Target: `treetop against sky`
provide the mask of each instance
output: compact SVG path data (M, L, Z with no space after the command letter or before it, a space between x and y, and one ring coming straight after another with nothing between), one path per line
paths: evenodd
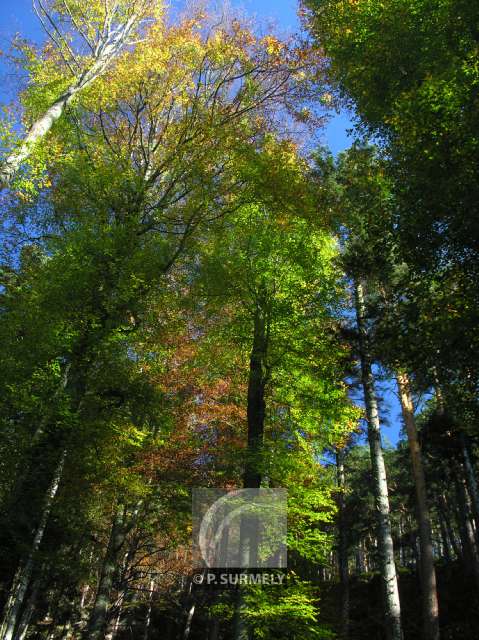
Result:
M0 51L8 51L9 43L14 35L18 34L34 41L41 41L44 37L44 33L40 24L32 9L32 0L3 0L0 4ZM294 32L300 28L297 13L298 4L296 0L230 0L230 5L235 9L239 10L249 16L258 18L258 22L263 21L265 25L271 24L282 33ZM352 126L348 115L331 113L330 120L326 126L324 134L324 141L335 154L348 147L350 143L346 131ZM15 81L11 74L11 68L6 63L5 59L0 56L0 103L10 100L15 91ZM170 4L172 11L185 5L184 0L171 0Z
M38 42L42 41L45 35L39 21L32 8L32 0L3 0L0 6L0 50L7 51L12 38L16 35ZM256 17L259 24L263 22L265 30L270 24L281 33L296 32L300 27L297 11L299 6L296 0L230 0L230 5L235 9L254 19ZM324 131L323 142L336 154L347 148L352 143L346 132L353 126L347 113L332 113ZM16 81L12 68L5 59L0 57L0 102L8 102L14 97L16 90ZM396 397L388 390L384 390L385 406L390 414L391 424L385 433L386 441L396 443L399 437L399 407ZM181 10L185 5L185 0L171 0L170 5L171 11Z

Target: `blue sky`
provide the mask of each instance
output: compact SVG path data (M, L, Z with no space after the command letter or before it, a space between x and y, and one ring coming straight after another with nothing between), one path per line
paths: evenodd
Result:
M42 38L42 31L37 19L32 10L32 5L31 0L2 0L0 4L0 48L3 50L7 49L8 43L12 36L17 33L36 40Z
M17 33L35 41L43 39L43 33L38 21L31 8L32 0L0 0L0 49L6 51L12 37ZM257 16L260 21L272 21L280 32L294 32L298 30L299 26L297 15L297 0L230 0L233 7L241 9L250 16ZM349 118L345 115L333 114L324 131L323 142L327 144L335 154L349 146L346 131L351 125ZM0 57L0 99L5 100L14 92L13 79L8 77L8 73ZM179 5L181 0L173 0L172 5Z
M31 9L31 0L0 0L0 50L8 50L8 44L13 36L18 33L27 38L37 41L43 39L43 33L36 17ZM232 6L244 10L248 15L257 16L259 20L268 22L272 21L280 32L295 32L299 26L297 15L297 0L230 0ZM387 384L380 389L384 399L383 412L388 419L383 432L385 440L393 444L397 442L401 423L399 416L399 404L395 394L394 384ZM332 114L331 118L324 131L323 140L335 154L351 145L346 132L352 125L347 114ZM8 75L8 71L0 57L0 101L4 101L13 95L14 87L14 80ZM178 4L178 0L173 0L172 4Z

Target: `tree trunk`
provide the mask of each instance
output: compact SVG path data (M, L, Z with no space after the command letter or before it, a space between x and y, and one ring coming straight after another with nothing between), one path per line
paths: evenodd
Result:
M440 494L438 504L440 519L444 526L452 549L457 559L461 558L461 553L455 532L452 526L451 521L454 515L450 508L445 494Z
M426 487L426 482L422 460L421 451L414 413L414 406L408 376L404 373L398 373L397 380L404 422L407 431L416 496L417 515L419 528L420 557L422 597L423 635L424 640L438 640L440 636L439 625L439 612L436 577L432 541L432 532Z
M26 604L22 613L16 634L16 640L25 640L29 627L31 619L35 610L38 593L41 581L41 577L37 577L34 581Z
M262 477L260 465L263 446L265 411L265 363L267 351L267 336L265 320L259 307L255 314L253 343L250 358L247 405L247 424L248 428L247 445L247 455L243 480L243 488L260 488ZM252 532L250 519L242 516L240 528L241 566L248 567L257 566L257 554L251 543ZM243 612L245 607L243 595L243 589L239 586L235 605L234 628L234 640L249 640L251 633L245 621Z
M442 542L442 554L447 563L450 563L452 560L451 547L447 529L442 513L439 510L438 514L440 534Z
M464 462L465 476L467 484L467 487L471 500L472 511L476 527L476 533L478 536L478 545L479 543L479 491L475 471L470 456L466 438L464 434L461 434L460 439Z
M401 612L391 529L388 491L386 471L382 449L378 408L375 392L371 358L369 348L369 338L366 324L364 296L362 285L357 282L355 290L356 310L362 378L368 425L368 435L371 457L378 528L378 546L385 607L385 624L386 636L388 640L402 640Z
M463 553L463 562L466 573L473 574L478 588L479 588L479 558L475 542L475 538L470 515L469 500L465 483L464 478L459 478L456 482L456 488L458 503L458 517Z
M195 611L196 606L195 603L192 603L188 610L186 621L186 623L183 635L183 640L188 640L188 639L190 635L192 622Z
M337 450L336 454L337 474L337 479L339 491L338 548L338 563L341 593L341 612L340 633L339 637L343 640L348 640L349 636L349 617L350 601L349 578L349 567L348 548L345 517L345 482L344 459L344 450Z
M248 384L247 419L248 430L247 443L247 457L243 481L244 488L259 488L261 484L261 471L258 467L263 445L265 410L265 363L267 343L265 323L260 310L255 315L253 344L250 359L249 379Z
M27 591L30 583L35 564L36 556L44 536L54 499L58 491L63 472L67 451L64 450L57 465L51 482L48 488L40 519L27 560L16 575L9 598L11 605L6 611L2 628L3 632L2 640L12 640L20 611Z
M240 587L238 587L237 596L235 604L234 629L234 640L249 640L250 634L249 628L245 621L244 613L245 605L243 594L243 589Z
M155 587L155 580L151 578L149 585L149 591L148 606L145 619L145 623L143 636L143 640L149 640L150 630L151 625L152 607L154 593Z
M116 509L112 525L107 549L103 563L94 604L89 620L85 636L87 640L98 640L103 637L106 629L107 621L107 616L110 603L110 597L114 578L118 563L119 554L122 548L126 538L125 517L125 509L120 504Z
M211 622L208 638L208 640L218 640L220 627L218 619L214 618Z
M399 557L400 565L404 567L406 566L406 556L404 542L404 531L403 520L400 515L398 528L399 544Z
M192 623L196 607L196 598L193 589L194 585L192 580L188 580L186 584L182 599L182 615L183 623L179 635L181 635L182 640L188 640L191 632Z
M90 67L86 69L75 79L67 90L57 98L49 108L33 123L24 139L14 151L8 155L0 169L0 188L7 187L24 161L30 156L35 145L41 141L48 133L54 124L62 115L68 105L76 95L87 87L105 72L124 46L132 30L140 17L138 13L133 13L124 23L115 29L111 29L109 34L101 39L95 53L95 58Z
M356 548L355 557L356 573L360 575L366 573L367 573L367 568L366 564L364 544L362 540L360 540Z

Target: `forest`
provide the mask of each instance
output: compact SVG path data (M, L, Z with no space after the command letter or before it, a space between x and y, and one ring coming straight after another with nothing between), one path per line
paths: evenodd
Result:
M138 0L31 0L31 18L43 35L36 41L19 32L1 50L2 74L14 91L0 93L0 640L478 640L479 620L479 3L468 0L300 0L297 32L287 32L234 2ZM271 570L274 579L221 586L207 583L208 566L196 564L192 502L199 488L220 491L226 496L287 490L287 567ZM260 563L242 514L237 528L239 561L230 574L251 577ZM324 130L334 114L349 114L349 146L338 153L324 143ZM282 0L270 1L270 15L281 9Z

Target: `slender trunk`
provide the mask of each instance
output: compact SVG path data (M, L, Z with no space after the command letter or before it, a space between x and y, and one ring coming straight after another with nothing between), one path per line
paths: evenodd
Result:
M137 616L138 610L139 591L129 588L128 579L128 573L138 549L138 539L134 537L129 542L127 551L124 555L121 571L118 565L113 580L118 586L117 590L118 594L117 601L115 605L118 611L111 633L113 638L121 626L121 632L123 636L127 629L128 637L135 637L141 632L137 628L142 625ZM125 535L132 530L136 523L143 501L139 501L125 526Z
M64 93L60 95L34 123L30 128L24 139L16 149L4 160L3 165L0 169L0 188L7 187L24 161L30 156L35 145L39 143L48 133L54 124L63 114L66 108L75 96L86 88L106 71L112 62L121 51L140 16L134 12L125 23L116 29L113 29L97 48L94 60L90 67L86 69L76 78Z
M138 620L137 616L138 608L139 593L133 589L125 593L125 601L124 608L126 612L122 624L122 629L127 635L127 637L136 637L137 634Z
M267 345L265 323L261 313L257 312L255 316L253 345L250 357L250 363L248 387L247 416L248 433L247 442L247 457L243 481L244 488L259 488L261 484L261 472L259 465L263 445L265 410L265 376L264 369Z
M465 571L473 574L478 588L479 588L479 558L475 542L474 533L470 516L469 500L465 483L462 477L456 481L456 489L459 509L458 510L458 519L463 550L463 559Z
M127 617L135 618L135 610L133 606L135 598L137 595L135 591L129 598L128 582L126 576L136 551L137 547L135 542L129 545L128 551L124 555L121 567L117 564L114 577L113 582L118 585L116 602L111 604L116 613L114 620L110 621L107 632L105 636L105 640L111 640L116 637L119 630L124 608L128 611L129 615Z
M192 622L195 611L196 606L195 603L192 603L188 610L186 621L186 623L183 635L183 640L188 640L188 639L190 635Z
M432 540L432 529L427 496L425 475L422 460L420 446L414 413L414 406L408 376L404 373L398 373L397 380L404 422L407 431L416 496L417 515L419 530L420 558L420 568L422 595L423 640L438 640L440 636L439 625L439 611L436 576Z
M456 535L452 525L451 521L453 517L453 512L450 508L445 494L439 494L439 511L440 517L446 529L447 535L453 551L458 560L461 556L461 551L459 547Z
M450 542L446 525L444 521L443 515L440 510L438 514L439 521L439 525L442 542L442 554L447 563L450 563L452 559Z
M461 434L460 438L463 458L464 462L465 476L467 484L467 487L471 500L472 511L476 527L476 534L479 534L479 490L476 475L470 456L466 438L464 434ZM479 545L479 538L478 543Z
M243 590L240 588L238 588L237 596L235 605L234 628L234 640L249 640L250 635L249 628L245 621L245 617L244 613L246 605L244 599Z
M336 454L337 474L337 479L339 491L338 548L338 561L341 595L341 604L340 639L345 640L349 639L349 617L350 601L349 578L349 567L348 548L345 518L345 483L344 454L344 450L337 450Z
M87 597L90 590L90 586L87 584L82 587L81 591L80 608L82 610L85 608Z
M216 618L211 621L211 623L208 638L208 640L218 640L220 627L219 622Z
M114 605L116 610L116 614L113 620L111 620L107 626L107 630L104 636L105 640L113 640L116 636L118 632L120 625L122 615L123 611L123 599L121 596Z
M399 542L399 557L401 566L406 566L406 557L404 545L404 529L402 517L400 515L398 528Z
M0 638L3 639L5 631L8 621L10 612L13 606L21 575L22 571L22 565L20 564L17 569L14 575L8 596L6 602L4 606L2 623L0 627Z
M369 348L369 339L366 325L364 295L362 285L357 283L355 292L356 296L356 309L362 378L368 425L368 436L370 448L374 485L375 500L378 523L378 546L383 587L385 608L385 624L386 636L388 640L402 640L401 612L390 519L389 499L386 472L382 448L378 407L375 392L371 358Z
M36 531L28 557L17 575L17 578L12 586L12 592L9 598L11 606L5 615L2 640L12 640L20 611L27 591L30 583L32 574L35 566L36 556L43 539L49 518L52 506L60 484L67 453L65 449L62 453L51 482L48 488L39 523Z
M41 581L41 577L37 577L34 581L26 604L22 613L16 634L16 640L25 640L29 627L31 619L35 610L37 598Z
M248 432L247 443L247 456L243 480L243 488L260 488L262 478L260 465L264 434L265 406L265 364L267 349L267 333L264 318L259 308L254 317L254 334L250 362L248 386L247 419ZM241 567L257 566L257 554L251 542L251 523L244 516L241 520L240 543ZM234 629L234 640L248 640L252 634L246 623L244 614L245 604L241 586L238 590L235 606Z
M190 637L192 622L196 607L196 600L195 595L193 592L193 580L188 580L186 584L182 600L183 617L183 622L180 633L182 640L186 640Z
M152 608L153 598L155 587L155 580L151 578L149 586L149 593L148 606L146 615L145 620L145 625L144 629L143 640L148 640L149 638L151 624Z
M356 549L355 559L356 567L356 573L361 575L367 572L365 561L365 552L363 546L363 541L360 541Z
M125 509L120 505L116 509L111 529L110 536L105 556L102 567L94 604L89 620L86 632L86 638L89 640L98 640L103 637L106 629L107 621L107 616L110 603L110 596L118 563L118 558L126 538L125 519Z

